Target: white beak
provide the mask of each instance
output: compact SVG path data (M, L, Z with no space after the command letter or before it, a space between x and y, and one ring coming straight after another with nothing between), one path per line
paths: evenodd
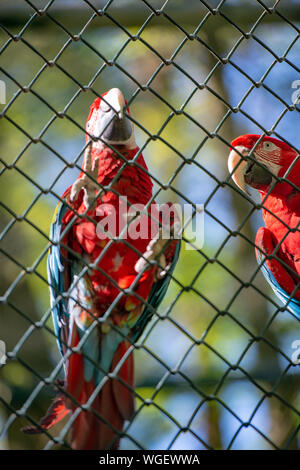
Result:
M107 143L111 145L119 145L126 146L128 149L136 147L133 124L125 112L126 103L123 93L117 88L113 88L107 92L101 100L99 109L94 112L88 124L88 131L96 137L101 137L101 143L100 141L96 144L100 149Z
M239 153L246 157L249 153L249 149L242 146L238 146L234 148L236 149L231 150L228 160L228 165L229 171L233 180L238 187L243 191L249 195L245 181L244 177L245 171L247 164L246 160L243 160L239 154Z

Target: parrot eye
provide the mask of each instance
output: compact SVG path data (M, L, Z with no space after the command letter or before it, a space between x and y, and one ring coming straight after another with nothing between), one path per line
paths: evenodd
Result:
M263 149L266 150L275 150L277 148L275 144L272 143L267 141L268 142L263 142Z

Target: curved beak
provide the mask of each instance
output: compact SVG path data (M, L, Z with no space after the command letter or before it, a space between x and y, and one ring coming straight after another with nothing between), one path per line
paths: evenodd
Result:
M245 179L245 173L248 165L247 161L242 159L242 158L236 150L238 150L242 155L246 157L249 153L249 149L245 147L241 146L237 146L236 148L231 150L228 160L228 168L232 178L236 185L243 191L249 195L246 184Z
M125 99L121 91L117 88L113 88L103 97L102 97L99 110L99 116L95 128L95 137L101 137L101 139L111 144L120 145L124 145L130 143L133 138L133 126L131 122L124 113L125 107Z
M124 115L125 100L123 94L120 89L116 88L112 88L114 89L109 90L105 96L103 97L101 102L100 107L104 112L111 111L115 114L115 116L119 118L120 120L123 119Z

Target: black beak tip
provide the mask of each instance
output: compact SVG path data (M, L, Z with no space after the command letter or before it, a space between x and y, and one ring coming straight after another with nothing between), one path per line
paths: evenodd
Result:
M111 118L111 120L107 126L103 133L103 137L106 141L110 142L120 142L120 144L129 140L132 134L132 127L127 117L120 118L118 115L114 114Z
M272 182L272 175L267 167L263 165L259 165L251 161L248 164L244 176L245 181L248 185L257 189L267 188Z

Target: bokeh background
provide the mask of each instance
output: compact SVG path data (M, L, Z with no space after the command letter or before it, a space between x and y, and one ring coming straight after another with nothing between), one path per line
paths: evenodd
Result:
M21 427L28 424L26 414L37 421L44 414L54 393L53 388L40 382L50 375L59 358L49 313L49 301L46 271L47 236L57 197L78 177L78 168L67 167L65 162L81 164L80 154L84 146L84 127L90 105L97 95L113 87L120 87L131 104L131 113L137 121L136 136L152 175L170 189L164 190L155 182L158 201L205 204L205 244L198 252L183 249L169 291L159 311L165 318L148 326L144 347L135 353L137 392L149 405L137 399L138 414L127 430L129 437L122 439L121 448L174 449L250 449L299 448L299 367L291 364L292 342L300 339L299 323L290 313L277 310L278 303L257 268L252 242L262 221L260 213L229 181L227 168L228 146L224 143L243 133L259 133L270 129L300 149L299 112L292 104L293 80L300 80L300 6L297 0L194 1L130 0L101 1L65 0L28 2L3 0L0 4L0 79L6 83L6 104L0 104L1 206L1 292L0 339L4 340L11 355L0 371L0 448L5 449L43 449L49 440L43 435L31 437L20 432ZM38 16L33 7L48 8L47 13ZM164 14L154 15L150 5L155 9L163 7ZM64 423L50 432L55 436L60 433ZM105 10L103 15L94 15L93 8ZM48 330L38 321L47 319ZM264 7L275 7L269 14ZM174 113L182 108L186 113Z

